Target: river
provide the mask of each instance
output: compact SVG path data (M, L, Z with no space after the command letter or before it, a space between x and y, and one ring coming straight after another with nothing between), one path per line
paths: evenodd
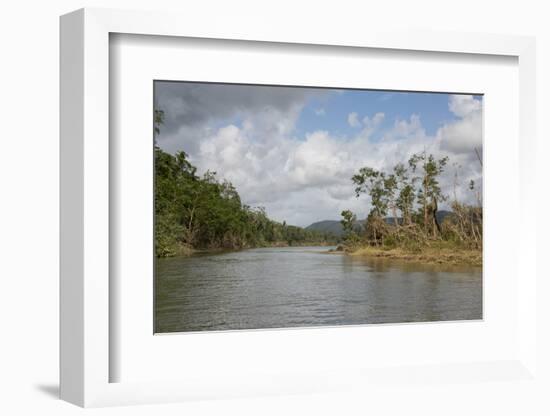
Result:
M155 294L155 333L174 332L344 325L482 319L482 268L428 265L327 253L329 247L285 247L281 248L262 248L213 254L201 254L188 257L177 257L157 260Z

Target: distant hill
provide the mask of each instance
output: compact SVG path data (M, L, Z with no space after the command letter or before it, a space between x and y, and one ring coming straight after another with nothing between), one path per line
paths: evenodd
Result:
M339 220L325 220L323 221L316 222L306 227L306 230L311 230L326 233L330 233L338 237L342 237L344 233L343 228ZM360 231L363 223L364 225L364 220L356 221L356 231Z
M334 235L339 237L343 234L343 230L342 226L339 221L331 220L325 220L323 221L315 222L305 228L306 230L315 231L326 233L330 233Z
M305 228L307 230L312 230L326 233L330 233L338 237L343 237L343 228L339 220L325 220L317 222L313 223ZM439 222L441 223L447 216L452 214L452 212L444 210L441 210L436 213ZM356 231L360 232L365 221L366 220L358 220L355 225ZM393 224L393 217L388 217L384 220L389 224ZM402 219L398 218L399 223Z

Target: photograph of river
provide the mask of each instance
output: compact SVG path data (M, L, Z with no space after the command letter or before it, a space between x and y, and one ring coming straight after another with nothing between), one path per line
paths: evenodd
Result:
M155 280L154 309L155 333L162 333L473 320L483 319L482 251L483 247L483 198L482 95L170 81L154 81L153 138L155 177Z

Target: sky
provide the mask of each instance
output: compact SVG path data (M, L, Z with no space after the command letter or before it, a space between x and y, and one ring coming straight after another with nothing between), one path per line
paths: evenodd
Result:
M200 174L210 170L234 184L244 204L264 207L269 217L277 221L304 227L320 220L339 220L341 211L350 209L361 219L366 217L371 207L367 195L356 198L351 176L361 168L367 166L388 172L398 163L406 163L411 155L425 150L437 157L449 156L448 166L441 179L442 191L452 200L455 194L459 202L476 203L476 194L468 188L471 179L481 188L482 168L475 151L482 152L482 96L434 93L359 90L155 81L155 108L164 111L165 120L156 139L158 146L168 152L185 151ZM442 203L440 209L448 208L448 203Z

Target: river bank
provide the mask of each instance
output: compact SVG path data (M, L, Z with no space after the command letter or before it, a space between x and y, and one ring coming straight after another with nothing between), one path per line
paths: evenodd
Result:
M278 241L274 242L271 242L255 246L231 247L218 247L196 248L187 245L179 244L175 252L168 255L157 257L188 257L193 255L208 254L245 250L257 248L265 248L304 247L316 246L319 247L330 247L335 245L335 243L324 241L320 242L310 241L302 241L298 242L294 241L290 243L286 241Z
M326 251L326 253L333 254L341 254L360 257L371 257L391 260L395 260L428 264L466 265L480 267L482 266L482 251L457 247L451 247L444 244L434 244L434 245L415 250L408 250L404 248L390 248L367 246L352 248L345 248L341 245L334 249ZM200 248L200 249L182 245L176 253L172 256L166 257L189 257L194 255L224 253L225 252L235 252L258 248L310 247L308 246L327 247L335 245L329 243L309 242L291 243L281 241L252 247L237 247L233 248L223 247Z
M439 246L429 247L424 247L418 251L413 251L402 248L385 248L366 246L346 252L352 256L365 256L406 261L417 262L429 264L446 264L459 265L482 266L482 251L462 248Z

